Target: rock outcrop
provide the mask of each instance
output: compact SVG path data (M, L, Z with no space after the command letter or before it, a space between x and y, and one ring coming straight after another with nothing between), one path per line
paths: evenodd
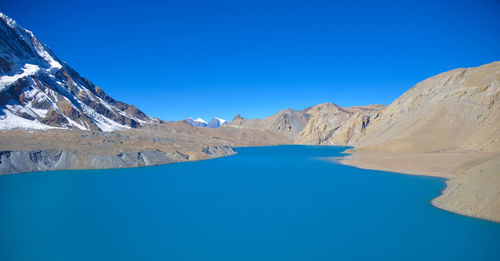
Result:
M263 119L244 119L241 115L237 115L229 124L229 126L237 128L243 128L264 130L268 130L285 136L290 139L295 140L298 135L307 123L309 116L308 114L302 111L298 111L291 109L286 109L280 111L273 115Z
M207 146L202 148L201 151L211 157L217 157L231 155L235 154L235 152L233 148L227 145L209 145Z
M0 151L0 174L8 174L24 172L71 169L84 169L93 168L97 169L104 168L114 168L137 167L164 164L189 160L189 156L176 152L164 152L157 150L142 151L131 153L119 153L115 155L101 155L93 153L85 153L80 151L54 150L34 150L30 151Z
M32 150L30 151L0 151L0 174L9 174L25 172L72 169L95 169L118 168L125 168L147 166L165 164L186 161L190 159L189 155L177 151L171 152L165 152L158 150L149 150L126 153L121 152L114 155L102 155L98 153L88 153L80 151L56 150ZM232 147L225 145L210 145L200 150L209 158L213 158L232 155L236 153Z
M304 112L310 115L309 120L304 128L300 133L296 143L300 144L325 145L350 145L360 138L364 134L367 127L371 121L377 118L385 106L381 105L376 105L349 107L344 108L332 103L325 103L305 109Z
M299 111L289 109L283 110L273 115L263 119L245 119L241 115L237 115L228 126L239 128L243 128L267 130L286 136L297 144L324 145L350 145L358 139L364 134L366 128L372 119L376 118L385 107L382 105L376 105L349 107L344 108L332 103L326 103L314 106Z

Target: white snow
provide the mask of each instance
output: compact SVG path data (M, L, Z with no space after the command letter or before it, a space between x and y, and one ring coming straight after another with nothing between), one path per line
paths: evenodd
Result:
M1 111L3 111L4 115L0 115L0 128L1 130L12 129L38 129L42 130L49 129L61 129L63 128L59 128L50 126L43 124L36 120L30 120L17 116L13 114L8 110L5 109Z
M12 112L15 114L27 114L34 118L38 117L37 116L36 113L35 113L28 108L26 108L20 104L18 103L13 103L12 100L5 106L10 112Z
M206 121L201 118L198 118L195 120L194 121L206 124L208 124Z
M30 107L28 108L40 117L43 118L44 118L48 112L50 110L42 109L38 109ZM30 103L29 105L31 105Z
M220 124L221 125L225 124L227 121L223 119L216 117L213 118L217 120L218 120Z
M23 39L28 45L31 44L39 56L49 64L49 69L55 68L59 69L63 66L53 58L47 50L48 48L39 41L30 30L25 29L12 19L0 12L0 19L3 19L8 25L10 27L17 33L19 37ZM41 66L44 67L46 66Z
M81 111L89 117L94 120L94 122L102 131L106 132L110 132L115 130L126 129L130 129L130 127L125 125L122 125L100 114L90 107L82 102L81 100L77 99L77 101L80 107L81 107ZM73 121L70 121L73 125L77 127L82 129L86 129L85 127ZM64 97L71 105L71 106L77 110L78 110L69 100L68 98Z
M15 28L15 27L17 23L12 19L1 12L0 13L0 18L4 19L11 28Z
M56 92L51 89L46 90L48 91L48 95L49 93L51 97L52 96L54 104L55 103L59 102L58 101L58 96Z
M110 132L115 130L126 129L130 129L130 127L125 125L122 125L103 116L102 115L102 119L97 120L97 118L95 122L96 124L102 131L106 132Z
M44 47L39 41L33 34L31 31L28 31L29 35L30 34L32 41L31 41L33 45L39 56L49 63L50 67L51 68L55 68L59 69L63 67L62 66L59 62L55 61L51 55L46 51Z
M64 114L60 114L64 116L71 126L77 127L78 128L82 130L90 130L84 126L83 125L76 122L70 118L64 115Z
M13 75L11 76L7 75L0 77L0 91L6 87L6 86L11 84L15 82L17 80L23 77L27 76L32 75L39 71L39 66L31 64L25 64L23 68L22 67L23 72L18 74Z
M223 119L216 117L212 118L208 124L208 127L213 128L217 128L227 124L227 121Z

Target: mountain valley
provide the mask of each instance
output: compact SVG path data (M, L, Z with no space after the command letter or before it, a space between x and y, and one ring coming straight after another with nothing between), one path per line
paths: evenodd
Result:
M146 166L227 156L234 154L234 147L292 144L353 146L346 152L353 154L334 161L363 168L379 169L419 175L432 175L448 178L448 188L433 203L438 207L462 214L500 221L500 61L473 68L461 68L439 74L417 84L388 106L375 104L364 106L342 107L332 103L324 103L300 110L284 109L264 119L247 119L238 114L230 123L217 117L208 122L200 118L173 122L168 122L149 116L133 105L115 100L60 59L30 31L23 28L10 18L0 12L0 174L63 169L114 168Z

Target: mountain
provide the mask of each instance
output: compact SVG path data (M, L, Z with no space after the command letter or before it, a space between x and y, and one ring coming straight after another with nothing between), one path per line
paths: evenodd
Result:
M366 129L364 134L354 143L354 148L349 151L354 154L345 158L340 162L359 167L406 173L443 176L449 179L441 196L432 200L434 206L464 215L500 221L500 61L478 67L457 69L442 73L418 83L383 110L378 117L373 119Z
M307 144L316 145L320 144L329 145L349 145L360 137L371 120L379 114L386 107L383 105L378 105L358 106L346 108L337 105L333 103L324 103L319 105L314 106L298 111L291 109L282 110L273 115L263 119L245 119L241 115L237 115L228 125L232 127L254 129L269 130L286 136L297 144Z
M286 110L281 110L275 114L263 119L246 119L238 115L229 123L229 126L237 128L243 128L265 130L269 130L279 134L285 135L287 137L293 140L295 140L297 136L307 123L309 116L308 114L302 111L298 111L291 109L284 109Z
M134 106L113 99L100 88L82 76L67 64L59 59L50 48L38 40L32 32L23 28L12 19L0 12L0 129L26 128L31 129L44 129L55 128L110 131L120 129L136 128L146 124L155 123L153 119Z
M185 122L194 127L207 127L208 125L208 123L204 120L201 118L194 119L190 117L186 119Z
M183 121L194 127L204 127L217 128L221 126L226 125L228 124L226 120L215 117L211 120L208 122L207 122L201 118L194 119L190 117L187 119Z
M380 113L385 107L384 105L375 105L348 107L341 107L333 103L325 103L302 110L310 116L309 120L304 128L300 133L296 142L299 144L311 144L316 145L320 144L341 145L350 145L362 136L370 122L378 117Z
M356 150L424 152L484 151L488 152L500 150L500 62L494 62L475 68L461 68L443 73L420 82L388 106L377 105L342 107L332 103L324 103L298 111L291 109L282 110L275 114L263 119L247 119L238 114L229 124L230 127L267 130L284 135L298 144L350 145L356 146Z
M365 135L356 142L356 150L393 151L426 152L453 151L500 151L500 61L474 68L461 68L443 73L420 82L392 103L367 127Z
M226 120L215 117L213 119L208 122L208 127L213 128L217 128L221 126L226 125L228 124Z

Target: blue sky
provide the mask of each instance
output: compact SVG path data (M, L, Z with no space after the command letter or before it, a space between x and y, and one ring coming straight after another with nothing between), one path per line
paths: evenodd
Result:
M248 118L265 117L285 108L299 109L325 102L333 102L343 106L390 103L418 82L436 74L459 67L470 67L500 60L500 1L249 1L128 1L65 1L7 0L0 3L0 10L33 32L54 51L56 55L115 98L135 105L150 115L167 120L179 120L190 116L208 119L217 116L230 120L239 113Z

